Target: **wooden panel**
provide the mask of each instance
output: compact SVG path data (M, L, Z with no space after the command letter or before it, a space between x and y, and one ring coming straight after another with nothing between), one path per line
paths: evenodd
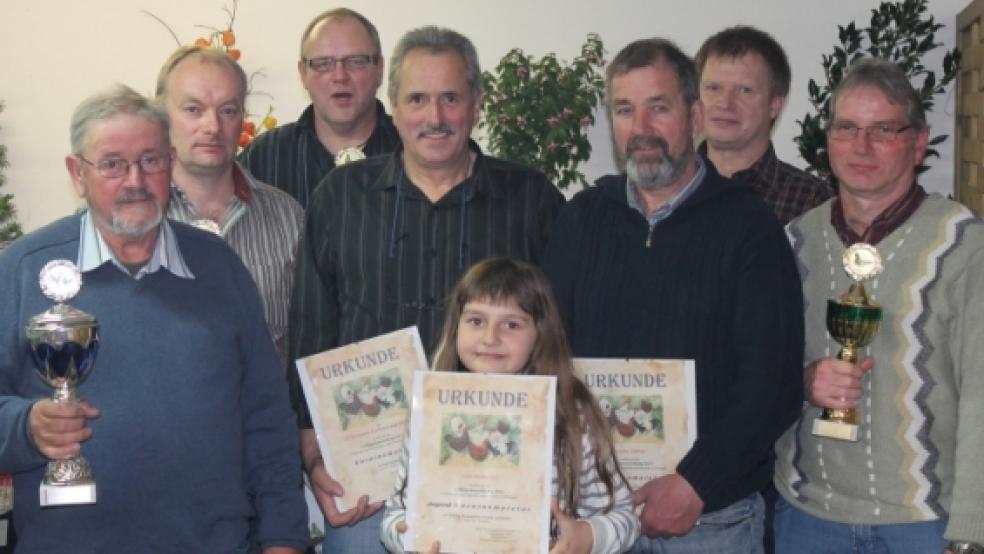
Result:
M984 0L974 0L957 16L957 42L963 55L956 90L958 111L956 116L955 149L956 198L980 215L984 212L984 152Z

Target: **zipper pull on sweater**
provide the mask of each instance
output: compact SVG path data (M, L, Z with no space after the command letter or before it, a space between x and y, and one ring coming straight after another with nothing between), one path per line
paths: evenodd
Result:
M654 222L653 224L649 224L649 227L646 239L645 246L647 249L651 247L652 238L655 227L655 226Z

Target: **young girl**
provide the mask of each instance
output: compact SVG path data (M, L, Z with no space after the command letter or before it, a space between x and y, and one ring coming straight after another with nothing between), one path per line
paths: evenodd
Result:
M494 258L477 263L463 277L451 294L441 340L432 366L439 369L488 373L514 373L538 375L555 375L557 379L553 489L555 498L552 510L559 535L551 548L551 553L619 553L628 550L639 535L641 525L633 510L631 494L614 458L609 428L597 404L584 384L575 377L566 337L545 276L536 268L526 263L508 258ZM408 452L405 447L397 482L404 484L387 502L381 529L382 542L391 553L403 552L402 535L406 530L404 496ZM437 552L440 546L435 544L430 552Z

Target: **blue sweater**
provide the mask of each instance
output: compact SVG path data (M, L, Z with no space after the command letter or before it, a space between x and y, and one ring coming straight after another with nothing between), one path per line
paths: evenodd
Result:
M58 257L76 261L79 244L79 216L67 217L19 240L0 255L0 470L15 473L15 515L19 550L30 552L236 552L245 546L251 517L259 518L255 537L261 544L302 547L308 542L295 420L288 402L286 385L266 327L256 286L235 253L217 237L179 224L173 224L181 252L196 279L180 279L164 269L136 280L109 263L84 274L81 292L68 303L99 319L101 344L93 371L80 387L80 396L101 410L101 416L89 422L94 435L82 444L82 454L91 464L98 490L97 504L40 509L38 488L46 462L34 445L27 426L29 408L36 399L52 396L52 389L39 378L28 355L25 325L29 318L53 305L39 291L38 274L43 264Z
M682 358L696 360L698 439L677 468L705 502L705 512L722 508L762 488L772 478L772 444L797 417L802 400L803 307L797 269L784 232L767 207L749 189L722 178L708 162L706 176L697 189L669 217L650 229L643 215L627 205L625 175L600 178L596 186L578 193L560 213L544 255L543 268L552 282L576 357Z

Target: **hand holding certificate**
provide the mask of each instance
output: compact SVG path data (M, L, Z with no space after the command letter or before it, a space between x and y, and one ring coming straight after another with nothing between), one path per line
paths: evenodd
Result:
M391 493L403 438L406 432L409 415L408 387L414 371L426 369L426 361L416 328L409 328L301 359L296 362L327 473L343 487L344 493L335 499L340 512L358 505L361 496L367 496L370 502L385 500Z

